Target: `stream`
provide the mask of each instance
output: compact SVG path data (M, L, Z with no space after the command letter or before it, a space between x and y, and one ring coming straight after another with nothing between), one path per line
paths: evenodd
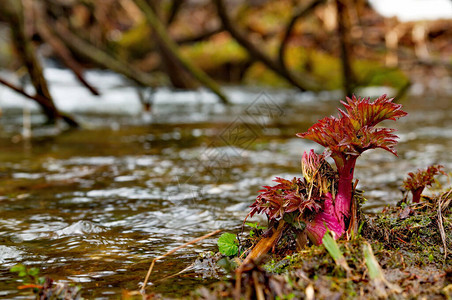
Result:
M22 281L8 269L19 263L39 268L42 275L47 275L58 281L82 285L84 297L90 299L117 299L123 290L138 290L153 258L189 241L217 229L238 232L261 185L271 185L275 176L290 178L300 175L300 155L311 148L322 151L318 145L296 137L319 119L336 112L341 96L334 92L314 94L285 90L231 87L224 89L234 104L230 107L223 106L207 91L185 92L167 90L141 91L148 100L154 102L152 113L143 113L136 88L127 84L117 75L96 71L87 73L88 80L101 88L102 97L93 97L75 82L66 70L47 69L46 73L58 107L74 115L84 125L81 130L59 131L52 126L34 126L30 140L21 138L23 111L31 111L31 124L39 124L43 120L34 104L2 88L0 92L0 138L2 147L0 161L0 297L11 299L26 299L31 292L17 289ZM382 150L369 150L358 161L355 177L368 200L363 208L365 212L376 213L386 205L395 203L402 198L401 184L407 173L436 163L444 165L447 172L452 170L452 97L428 97L413 96L403 100L404 109L409 115L396 122L390 121L383 124L397 129L400 140L397 157ZM200 252L216 251L216 236L181 250L157 263L150 280L155 284L147 289L175 297L193 290L193 286L215 282L201 266L162 282L157 280L178 272L190 265ZM361 95L378 95L382 89L369 89Z

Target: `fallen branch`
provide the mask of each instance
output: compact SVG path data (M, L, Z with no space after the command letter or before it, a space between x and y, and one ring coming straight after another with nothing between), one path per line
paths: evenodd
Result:
M244 260L240 266L235 272L236 281L235 284L235 294L240 296L241 286L241 280L242 274L244 270L243 268L254 261L259 261L269 252L271 248L275 246L281 237L287 224L284 220L280 220L277 228L273 232L270 236L263 238L255 245L253 249Z
M164 26L160 21L151 8L144 0L134 0L135 4L140 8L144 15L147 21L153 29L161 42L165 47L178 61L185 69L189 73L197 80L217 95L224 104L228 104L229 102L227 98L223 93L220 88L215 81L211 79L208 75L194 65L187 59L182 56L179 52L177 44L169 37L166 30Z
M30 80L35 90L36 97L28 97L37 101L46 117L49 123L55 123L58 118L61 117L71 126L78 126L76 122L70 117L59 113L54 103L45 78L43 74L43 69L36 55L36 52L32 44L31 39L25 32L25 16L24 11L25 9L21 1L15 1L9 0L0 7L0 14L3 14L9 24L14 45L18 55L26 69L30 77Z
M98 65L123 75L132 80L140 85L154 87L156 86L156 82L153 77L124 62L118 60L107 53L79 37L73 33L60 22L57 22L54 27L56 35L73 51L87 58Z
M338 29L338 33L340 41L341 59L342 65L343 81L343 85L345 96L351 96L355 85L355 77L352 68L352 46L350 35L350 19L348 15L347 6L349 2L345 0L336 0Z
M83 75L83 70L79 63L74 59L71 53L62 41L55 37L55 36L45 19L46 18L39 7L33 11L37 12L36 13L36 27L39 34L43 39L46 42L50 45L55 52L61 59L64 64L72 71L80 83L86 87L92 94L97 96L100 95L99 91L88 82L85 79Z
M37 102L40 106L45 108L46 109L51 109L54 107L49 104L49 103L47 99L39 94L35 95L28 94L26 91L19 87L1 78L0 79L0 84L1 84L24 96ZM78 122L73 119L70 115L57 111L56 114L57 119L58 117L64 120L69 126L74 127L79 127L79 126Z

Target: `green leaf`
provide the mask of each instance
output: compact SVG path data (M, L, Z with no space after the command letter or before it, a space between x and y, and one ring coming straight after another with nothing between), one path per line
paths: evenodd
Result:
M217 242L217 243L220 253L227 256L233 256L237 255L238 251L238 242L235 234L227 233L223 233L219 238Z
M38 275L40 271L39 269L34 267L35 268L31 268L28 270L28 274L31 276L33 276L33 277Z
M20 277L24 277L27 276L27 271L26 267L22 264L18 264L10 268L10 271L13 272L18 273L19 278Z
M217 265L229 273L233 271L238 267L236 262L228 257L224 257L217 262Z
M343 255L336 242L329 231L327 231L324 235L322 239L322 241L325 247L331 256L335 261L336 263L342 258L343 260Z
M266 229L266 227L264 226L259 226L259 223L247 222L244 224L247 225L255 229L262 230Z
M363 249L365 260L366 265L368 269L368 273L370 278L372 279L385 280L384 277L383 273L379 264L374 255L371 247L369 243L365 243L363 247Z
M349 273L350 269L347 263L343 254L335 240L332 236L329 230L324 235L322 239L322 241L325 247L336 263Z
M10 272L24 272L26 271L26 267L22 264L18 264L10 268Z
M253 228L257 229L258 223L247 222L244 224Z
M39 277L37 278L37 282L39 285L43 285L45 282L46 278L44 277Z

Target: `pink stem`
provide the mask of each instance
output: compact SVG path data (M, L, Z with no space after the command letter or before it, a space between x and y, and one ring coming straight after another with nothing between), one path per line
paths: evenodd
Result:
M335 233L335 239L340 238L344 232L344 228L336 216L335 209L333 205L332 198L332 194L328 193L325 200L324 204L324 208L322 212L318 213L313 221L306 223L306 232L309 238L314 244L318 245L322 244L322 240L325 233L327 229Z
M357 156L353 156L348 158L345 162L344 166L338 170L339 174L338 190L336 196L334 206L336 215L342 226L345 231L345 219L350 216L352 191L352 184L354 172L355 165Z
M422 191L423 193L424 187L422 187L414 190L412 190L413 200L412 198L413 203L419 203L420 201Z

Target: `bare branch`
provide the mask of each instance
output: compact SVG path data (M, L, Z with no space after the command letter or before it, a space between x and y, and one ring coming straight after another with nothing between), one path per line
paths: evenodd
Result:
M185 0L173 0L171 8L170 13L166 22L167 25L170 25L175 19L184 1Z
M97 89L90 84L85 79L83 75L83 70L79 63L74 59L71 53L67 48L64 43L59 40L54 34L45 19L45 17L39 7L34 11L36 11L36 27L40 36L50 45L57 55L61 58L63 63L72 71L81 84L85 86L92 94L98 96L100 94Z
M208 88L219 97L222 102L226 104L229 103L228 99L222 92L216 82L201 70L194 65L187 59L184 58L179 52L177 44L170 38L163 25L153 11L149 5L143 0L134 0L135 4L139 7L144 14L148 23L151 25L155 32L155 33L170 53L176 58L177 58L182 65L191 75Z
M26 91L19 87L1 78L0 79L0 84L1 84L24 96L25 97L35 101L42 107L44 107L50 110L54 108L49 102L46 98L38 94L36 95L32 95L27 93ZM56 113L58 117L62 118L66 123L72 127L79 127L79 124L70 116L61 112L57 111Z
M85 57L101 66L121 74L134 81L140 85L153 87L156 86L156 82L153 77L139 70L134 67L111 56L107 53L86 41L74 34L61 23L57 22L54 27L56 33L61 40L73 51Z
M337 12L338 16L337 20L338 24L338 32L340 41L341 55L342 66L343 76L343 82L344 92L346 96L351 96L355 83L354 76L351 63L352 48L352 44L350 40L350 22L349 17L347 13L347 0L336 0Z
M299 19L304 17L310 14L317 6L326 2L326 0L313 0L307 7L298 9L294 14L291 19L288 23L279 49L278 57L279 63L281 67L287 70L287 66L284 59L284 56L287 44L291 36L296 23Z
M224 27L239 44L247 50L252 58L261 62L277 74L286 79L289 83L303 91L308 90L317 90L318 86L313 81L313 80L301 74L296 75L284 68L275 60L263 52L234 26L226 11L227 10L222 0L214 0L215 6L216 4L218 14L222 22Z

